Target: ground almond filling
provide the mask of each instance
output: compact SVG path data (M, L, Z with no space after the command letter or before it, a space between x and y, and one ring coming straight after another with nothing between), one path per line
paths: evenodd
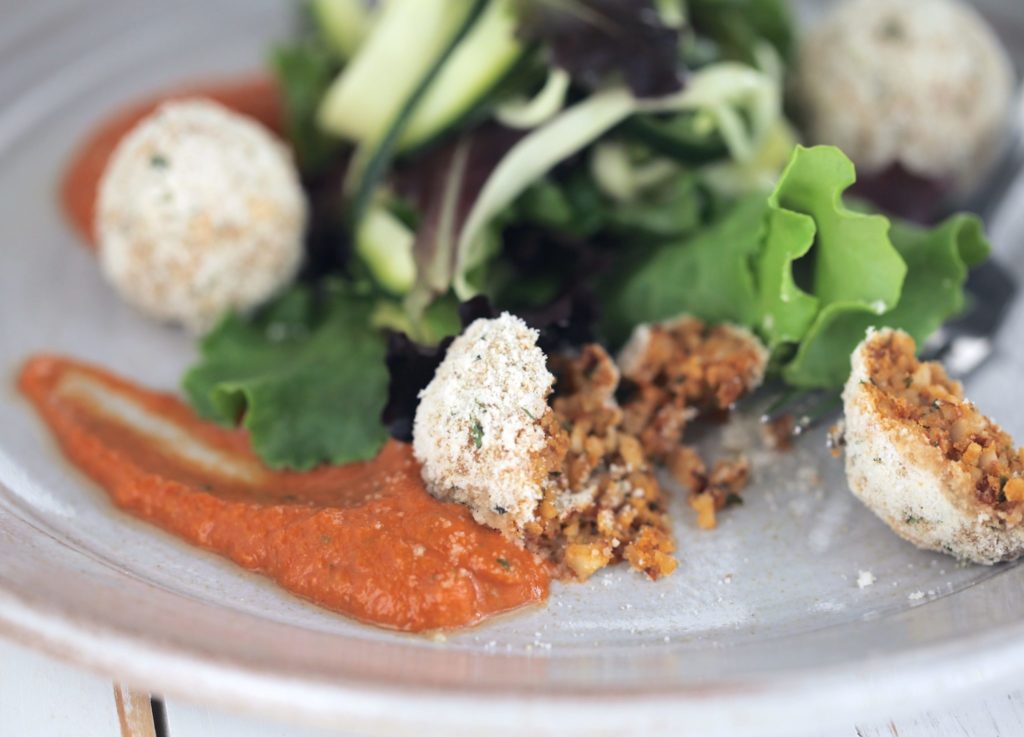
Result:
M715 528L717 510L740 501L739 494L749 479L750 465L743 456L723 458L707 466L696 451L682 443L686 422L699 415L726 413L736 400L761 382L768 353L750 332L731 326L711 327L689 316L661 326L639 327L616 363L602 346L590 343L577 351L546 355L536 345L538 333L507 312L497 318L476 320L450 346L431 383L421 392L414 425L414 448L429 490L439 498L468 505L478 522L493 527L554 564L556 575L584 580L603 567L623 560L654 580L672 573L677 566L667 495L658 480L657 470L665 466L687 491L700 528ZM626 366L628 381L623 383L620 366Z
M622 429L623 413L614 398L620 374L606 351L598 345L587 345L577 357L556 356L550 363L557 380L551 411L543 419L550 440L547 448L558 456L558 463L548 468L536 519L525 527L527 545L544 551L581 581L611 563L622 560L654 579L670 574L677 567L666 499L638 438Z
M741 501L740 494L751 475L749 463L743 456L718 460L710 470L695 449L683 443L686 425L703 414L721 415L762 381L767 360L767 351L749 331L725 324L712 326L692 317L682 317L660 325L642 326L619 355L624 378L622 393L625 430L638 436L648 457L665 465L673 477L689 494L689 505L696 511L698 526L705 530L716 527L716 512Z
M1024 517L1024 450L1015 447L1011 437L964 398L961 384L949 378L942 366L934 362L921 362L916 358L914 341L906 334L894 333L886 339L871 341L868 346L867 365L872 394L881 412L919 430L930 445L939 449L947 460L957 463L973 480L977 500L991 507L1009 525L1018 525Z
M742 456L718 460L710 469L695 449L682 443L687 422L706 412L720 414L761 381L766 357L763 347L751 334L728 326L711 327L694 318L683 318L664 326L646 326L641 340L624 351L629 378L620 384L620 372L602 347L588 344L577 356L552 356L548 365L557 378L550 411L540 420L550 441L534 461L538 474L545 474L544 493L535 519L525 527L527 544L553 560L578 579L585 579L607 565L622 560L654 579L670 574L677 566L666 498L654 471L663 464L688 494L700 529L714 529L717 511L741 501L740 494L750 478L750 463ZM615 398L618 393L628 397L622 406Z

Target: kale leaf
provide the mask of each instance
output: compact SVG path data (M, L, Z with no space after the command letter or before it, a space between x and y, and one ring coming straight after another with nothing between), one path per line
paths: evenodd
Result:
M254 451L272 468L308 469L322 463L342 463L373 458L389 436L381 418L388 395L388 371L385 363L386 343L383 334L371 325L372 302L337 285L326 285L322 294L314 294L308 287L296 286L251 318L231 314L200 343L200 360L184 377L184 389L192 405L202 416L226 425L239 424L249 431Z

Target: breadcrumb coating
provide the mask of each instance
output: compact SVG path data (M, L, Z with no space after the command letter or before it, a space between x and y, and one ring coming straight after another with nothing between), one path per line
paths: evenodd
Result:
M498 529L512 537L522 537L524 526L533 519L549 472L559 464L559 447L550 447L553 425L547 401L554 384L554 376L548 371L546 356L536 344L538 333L518 318L506 312L496 319L477 319L452 344L430 384L421 392L413 427L413 451L423 467L424 481L435 496L468 505L478 522Z
M106 278L126 301L156 319L181 324L199 333L209 329L228 310L244 311L259 305L294 278L302 259L308 206L290 153L282 142L254 121L207 99L187 99L165 103L128 133L116 149L100 183L97 214L100 263Z

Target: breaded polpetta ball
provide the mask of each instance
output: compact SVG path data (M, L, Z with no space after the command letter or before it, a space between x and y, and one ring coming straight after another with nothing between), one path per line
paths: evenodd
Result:
M1014 77L1011 61L995 35L975 9L960 0L847 0L837 4L826 20L808 34L801 47L796 68L794 91L811 142L840 146L863 174L876 174L896 165L926 180L951 184L954 189L965 190L976 184L998 154L1008 132Z
M183 325L196 332L206 331L227 311L246 311L266 300L293 279L302 261L307 205L292 156L286 146L258 123L204 98L166 102L125 136L112 156L100 184L97 215L101 267L107 279L127 302L156 319Z

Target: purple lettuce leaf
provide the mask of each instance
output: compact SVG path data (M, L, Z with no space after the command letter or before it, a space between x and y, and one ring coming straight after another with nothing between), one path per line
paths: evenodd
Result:
M523 38L546 47L553 64L567 71L575 81L590 89L599 87L611 77L619 75L637 97L659 97L679 91L683 87L684 71L679 51L680 29L666 26L651 0L523 0L520 4L520 32Z

